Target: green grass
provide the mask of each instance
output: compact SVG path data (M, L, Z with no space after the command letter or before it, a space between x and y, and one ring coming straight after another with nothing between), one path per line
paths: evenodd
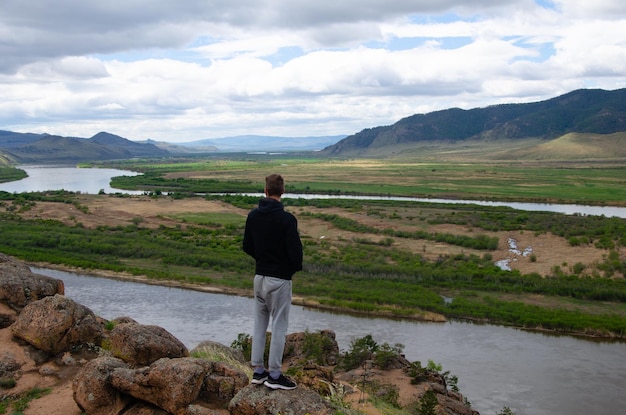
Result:
M232 354L225 351L224 347L220 345L205 344L200 347L198 347L192 352L191 357L200 358L211 361L218 362L224 362L240 370L246 374L250 380L252 377L253 371L249 364L240 361L234 358Z
M122 162L110 166L147 172L146 176L127 177L113 180L114 185L122 188L182 192L261 192L263 187L263 177L271 172L279 172L285 176L288 192L303 193L359 194L468 199L626 205L626 167L589 163L568 163L554 164L542 163L451 163L411 162L395 159L373 160L335 160L281 156L273 159L268 156L237 160L209 160L205 162L157 164L146 162ZM198 177L207 177L202 179L188 179L174 176L179 173L192 171Z
M11 167L0 167L0 183L8 182L13 181L20 180L28 176L24 170Z
M245 219L240 215L232 213L218 213L208 212L206 213L191 213L169 214L167 216L173 219L180 220L181 222L190 223L198 225L207 225L230 226L240 226L244 223Z

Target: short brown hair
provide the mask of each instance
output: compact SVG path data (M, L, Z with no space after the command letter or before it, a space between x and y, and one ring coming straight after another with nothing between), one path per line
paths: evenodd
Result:
M281 175L277 174L271 174L265 178L265 188L268 196L281 196L285 192L284 181Z

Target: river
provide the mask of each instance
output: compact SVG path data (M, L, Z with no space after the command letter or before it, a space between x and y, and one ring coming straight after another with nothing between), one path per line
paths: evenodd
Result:
M110 181L113 176L134 176L138 174L137 172L103 168L80 168L69 166L43 165L28 165L26 166L16 166L28 173L28 177L21 180L3 183L0 183L0 190L11 193L34 192L53 190L63 190L91 194L96 194L102 191L105 193L114 193L119 192L131 194L141 194L144 192L136 191L130 191L115 189L110 187Z
M507 405L518 415L612 415L625 412L626 402L626 345L622 343L597 342L565 336L556 336L529 332L495 325L479 325L461 322L433 323L358 317L319 311L296 306L291 313L290 332L327 329L335 331L341 349L346 352L352 339L371 334L377 342L402 343L408 360L418 360L425 364L431 359L458 377L461 391L482 415L494 415ZM89 307L97 314L108 319L126 315L142 323L162 326L191 348L203 340L213 340L228 345L241 333L252 333L251 302L249 298L214 294L92 277L45 269L33 269L39 273L64 279L67 296ZM22 166L30 178L0 185L0 191L25 192L62 189L95 194L102 190L106 193L127 192L109 188L110 177L137 173L108 169L79 169L70 167ZM626 208L585 207L572 205L516 204L502 204L495 202L455 201L461 203L506 205L520 209L626 217ZM434 200L446 203L455 203L449 200ZM419 201L434 201L422 199L409 199Z

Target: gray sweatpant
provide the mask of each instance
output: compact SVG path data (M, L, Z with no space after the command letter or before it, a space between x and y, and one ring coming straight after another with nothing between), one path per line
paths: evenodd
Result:
M264 354L266 335L271 317L271 338L268 362L268 368L271 373L281 372L282 361L288 325L288 320L292 297L292 281L273 277L258 275L254 276L255 316L254 332L252 341L251 362L253 367L264 367Z

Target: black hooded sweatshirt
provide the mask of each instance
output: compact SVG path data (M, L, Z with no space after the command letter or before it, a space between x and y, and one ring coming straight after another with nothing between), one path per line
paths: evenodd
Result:
M296 271L302 270L303 252L302 245L298 231L296 218L291 214L285 211L282 203L275 199L262 197L257 208L253 209L248 215L245 228L243 242L243 250L256 260L255 273L261 275L275 277L287 280L291 280Z

